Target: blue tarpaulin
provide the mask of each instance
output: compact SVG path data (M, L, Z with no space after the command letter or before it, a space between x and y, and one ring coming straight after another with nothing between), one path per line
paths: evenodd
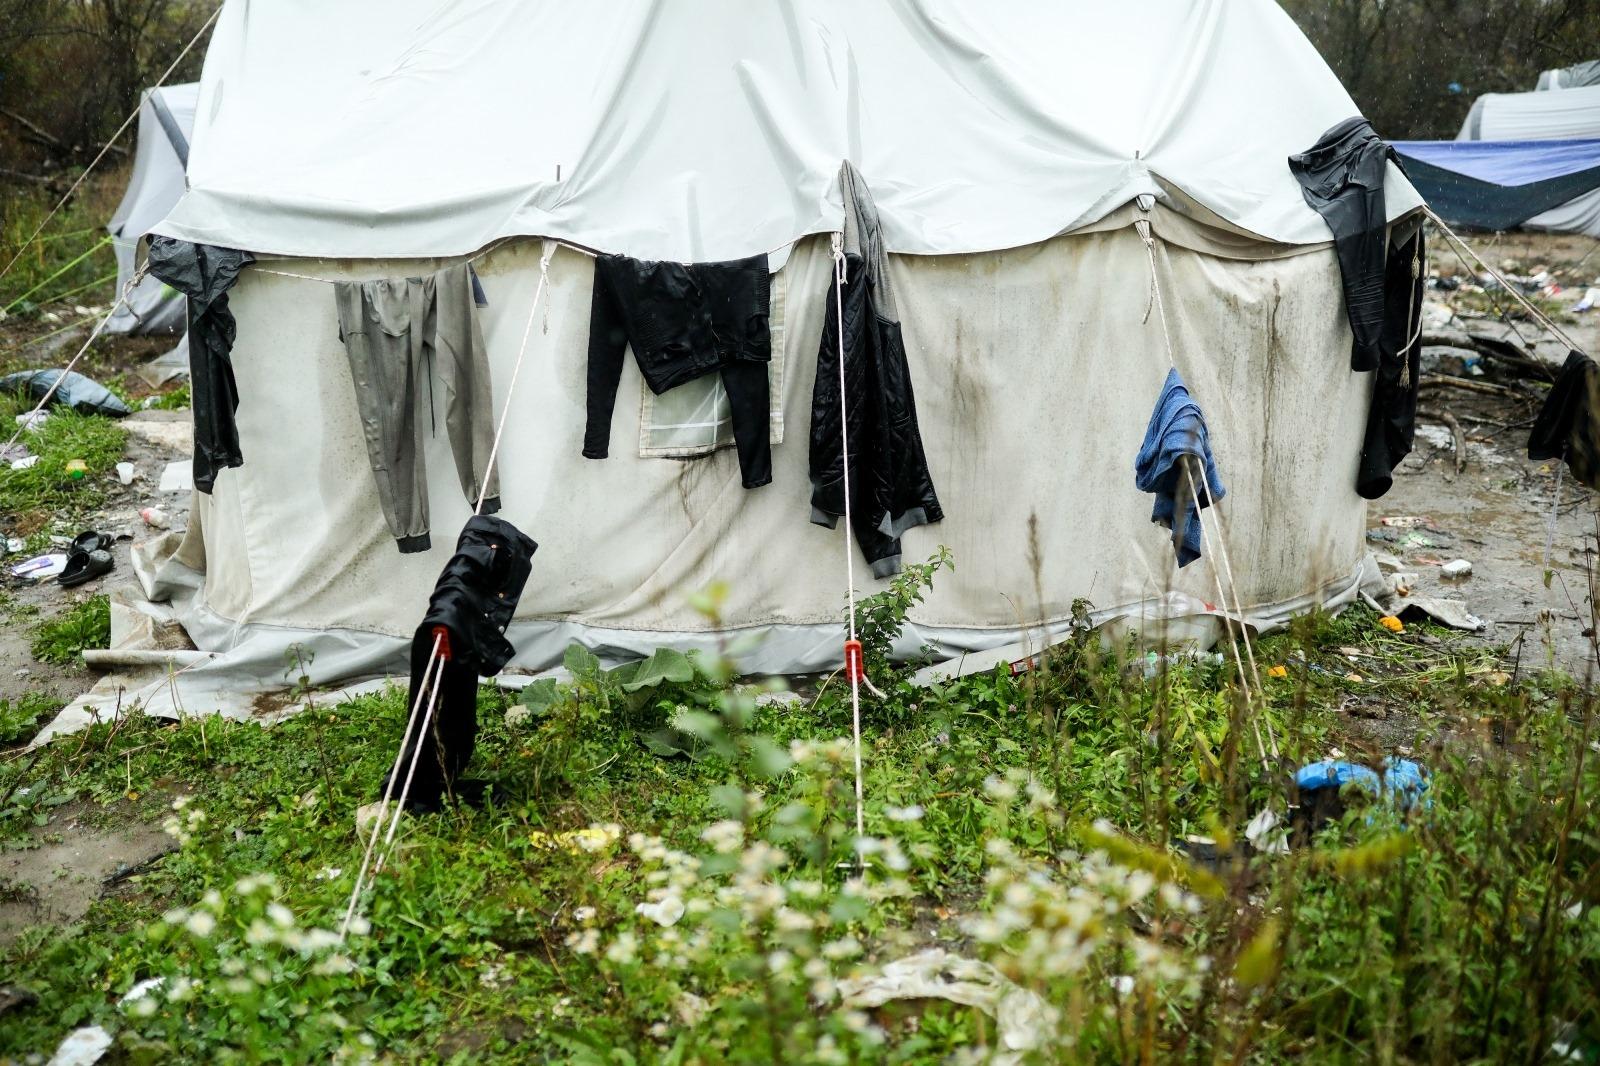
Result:
M1431 207L1449 223L1496 230L1513 228L1540 214L1600 188L1600 139L1525 141L1401 141L1393 144L1411 181Z

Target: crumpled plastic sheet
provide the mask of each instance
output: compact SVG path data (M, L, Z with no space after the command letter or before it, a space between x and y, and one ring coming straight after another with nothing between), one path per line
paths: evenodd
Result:
M990 964L933 948L887 964L877 974L839 981L839 989L845 1006L874 1008L892 1000L941 999L981 1010L995 1018L1001 1049L990 1061L998 1066L1017 1066L1024 1061L1023 1053L1044 1048L1053 1040L1061 1014L1036 994L1013 983Z

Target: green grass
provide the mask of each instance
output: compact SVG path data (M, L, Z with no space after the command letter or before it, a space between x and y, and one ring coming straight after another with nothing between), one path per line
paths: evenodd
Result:
M5 186L6 211L0 221L0 270L22 249L22 254L0 283L0 307L9 317L33 317L56 302L86 305L104 303L113 296L116 262L104 228L126 183L126 172L112 171L93 179L49 221L38 239L30 245L24 244L55 203L58 195L30 187Z
M384 1054L392 1061L647 1063L809 1061L932 1063L995 1037L994 1023L970 1009L939 1002L858 1013L840 1004L836 981L934 945L989 961L1051 1005L1075 1040L1027 1061L1506 1061L1564 1039L1583 1048L1600 1036L1600 921L1594 805L1600 798L1592 706L1567 680L1543 676L1500 683L1491 654L1384 632L1362 609L1260 643L1261 666L1285 665L1254 715L1283 748L1278 768L1264 769L1228 670L1194 664L1148 679L1090 643L1073 646L1030 676L983 675L924 691L877 666L887 698L864 703L866 830L875 843L864 881L853 879L853 803L847 698L836 679L802 703L757 707L753 690L729 686L724 664L659 655L648 669L603 673L584 652L568 655L576 680L514 697L484 688L474 774L492 785L488 807L407 819L399 850L363 906L372 929L334 947L306 930L337 928L362 855L351 812L377 795L406 715L401 691L325 706L272 727L193 717L172 725L131 714L1 767L0 839L19 840L55 807L74 802L119 823L168 818L183 847L96 903L80 926L34 929L0 954L0 971L40 995L40 1006L0 1018L0 1054L49 1049L73 1025L105 1023L130 1061L313 1061ZM1430 771L1429 806L1406 817L1362 805L1290 854L1194 866L1170 842L1201 833L1227 846L1264 805L1285 810L1287 771L1337 745L1360 751L1335 708L1350 696L1384 700L1418 717L1416 748ZM118 997L148 976L175 982L143 1008L119 1008ZM685 905L668 928L636 910L657 894ZM580 840L560 834L612 824Z
M0 748L8 748L29 741L46 722L46 720L60 710L62 702L44 694L29 692L14 700L0 699Z
M122 459L127 434L115 420L95 415L82 415L57 405L40 428L22 433L18 440L41 458L29 468L18 470L0 464L0 521L12 534L34 538L31 547L40 547L49 531L75 535L83 521L104 502L116 463ZM32 409L32 403L15 396L0 396L0 440L8 439L16 427L14 416ZM83 459L88 471L82 479L73 479L67 474L67 464L74 459Z
M39 627L31 648L33 655L40 661L60 665L79 662L84 648L108 648L110 636L110 616L107 596L98 595L72 607L60 615L42 623Z

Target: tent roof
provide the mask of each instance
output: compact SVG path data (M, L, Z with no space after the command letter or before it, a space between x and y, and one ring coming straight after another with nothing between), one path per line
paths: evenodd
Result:
M1549 70L1542 72L1536 84L1536 89L1541 91L1566 89L1585 86L1600 85L1600 60L1591 60L1566 67Z
M797 0L771 5L738 0L621 0L597 6L558 0L276 0L269 4L227 0L207 55L186 197L157 231L180 238L283 255L357 257L448 255L472 252L505 235L542 235L644 258L712 261L779 249L806 233L836 229L842 210L834 179L841 159L852 159L873 187L890 250L909 253L973 252L1028 244L1090 223L1168 182L1227 223L1274 241L1305 245L1329 240L1327 226L1305 203L1285 160L1358 109L1318 54L1273 0L1136 0L1120 4L1039 4L1026 0ZM1391 171L1391 216L1420 203L1401 177Z

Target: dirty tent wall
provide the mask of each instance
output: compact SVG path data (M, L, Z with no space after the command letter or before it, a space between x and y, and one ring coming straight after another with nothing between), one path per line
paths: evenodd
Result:
M1169 361L1150 299L1150 259L1133 226L1136 197L1152 198L1157 270L1182 372L1206 411L1230 496L1222 507L1242 597L1260 619L1353 593L1362 562L1365 506L1352 488L1371 380L1349 372L1350 336L1326 224L1307 207L1284 161L1356 109L1320 59L1271 0L1147 0L1137 13L949 3L624 5L606 18L556 2L488 1L468 19L408 0L370 26L342 8L227 3L207 60L189 194L157 232L258 253L232 292L244 465L224 472L185 534L145 552L152 592L171 597L199 646L228 653L186 680L281 676L285 646L303 642L325 680L395 670L455 531L467 515L442 432L427 439L434 549L400 556L379 512L328 284L286 274L359 279L420 274L518 234L648 258L703 262L771 251L784 428L771 486L744 491L732 449L687 462L639 457L640 376L625 371L607 461L581 458L592 259L570 246L553 251L500 451L503 513L542 545L510 636L522 668L549 666L574 639L614 657L717 641L685 598L715 579L730 583L726 628L755 636L746 669L796 672L837 665L846 536L808 523L809 400L832 266L826 232L840 226L839 161L852 159L873 188L884 223L927 456L947 518L904 537L910 561L948 544L957 563L913 616L904 650L930 642L949 654L1016 641L1024 619L1060 623L1083 596L1106 618L1205 617L1215 596L1209 557L1175 576L1170 540L1132 484L1132 462ZM500 244L478 260L497 414L505 401L539 278L540 240ZM1390 217L1416 207L1415 193L1390 169ZM1050 43L1085 41L1083 64L1061 64ZM435 135L427 151L392 141L401 126ZM876 589L858 555L857 585ZM518 55L549 62L532 76Z
M200 86L197 82L148 89L141 99L135 155L127 189L108 226L118 266L117 291L119 296L135 272L140 238L171 211L185 191L185 171ZM118 308L106 327L111 332L138 334L182 334L185 329L184 299L157 279L147 276L136 286L126 304Z

